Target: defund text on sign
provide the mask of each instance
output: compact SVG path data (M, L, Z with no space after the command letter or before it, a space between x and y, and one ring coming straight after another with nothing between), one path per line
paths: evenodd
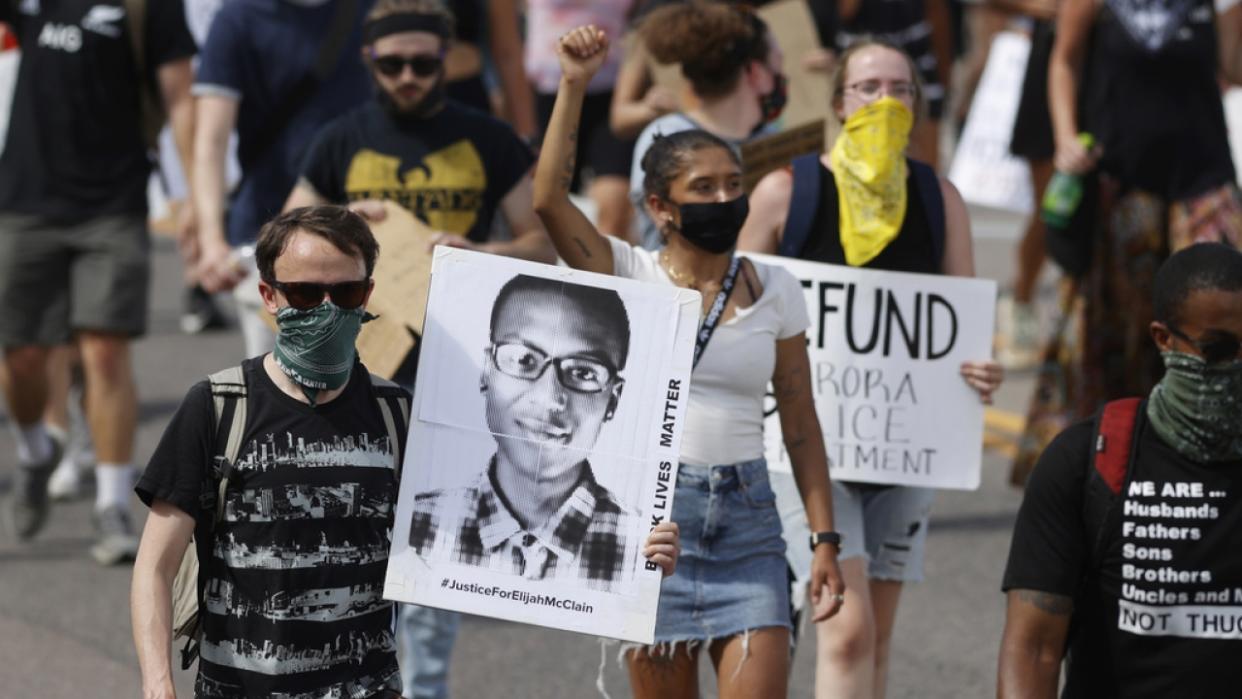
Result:
M893 290L876 287L868 294L860 293L854 282L818 281L802 279L803 288L815 291L817 312L811 313L818 327L813 338L808 335L808 343L814 342L816 348L823 349L828 333L840 333L853 353L857 355L879 354L885 358L902 349L910 358L936 360L947 356L956 344L958 332L958 315L952 304L941 294L917 292L901 301Z

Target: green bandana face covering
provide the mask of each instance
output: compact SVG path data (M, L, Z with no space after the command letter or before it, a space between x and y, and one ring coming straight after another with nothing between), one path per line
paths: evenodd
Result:
M1182 455L1199 462L1216 462L1242 459L1242 361L1210 365L1196 355L1178 352L1163 352L1162 356L1166 367L1166 374L1151 393L1148 403L1148 417L1158 435Z
M328 300L313 308L301 311L287 306L276 313L278 333L273 354L278 367L292 380L299 385L312 405L317 391L337 389L345 385L354 365L356 354L355 344L362 323L374 318L361 308L345 310Z

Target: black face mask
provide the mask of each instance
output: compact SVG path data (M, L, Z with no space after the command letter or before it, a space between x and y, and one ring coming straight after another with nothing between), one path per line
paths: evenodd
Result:
M446 91L444 75L442 71L440 75L423 98L412 108L403 110L398 105L373 76L374 87L377 99L385 113L399 124L416 124L436 114L444 104Z
M679 234L693 245L710 253L717 254L727 252L735 246L741 230L749 212L748 198L744 195L728 202L688 203L679 205L680 219Z
M788 82L786 77L783 73L773 72L773 89L759 97L759 106L762 113L760 127L779 118L788 101Z

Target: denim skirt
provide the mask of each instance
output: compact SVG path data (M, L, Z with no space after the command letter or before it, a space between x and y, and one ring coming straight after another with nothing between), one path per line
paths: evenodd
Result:
M672 520L678 523L682 548L674 575L664 580L661 589L655 633L655 642L709 641L764 627L790 627L789 582L780 520L764 459L707 467L681 464L676 483Z

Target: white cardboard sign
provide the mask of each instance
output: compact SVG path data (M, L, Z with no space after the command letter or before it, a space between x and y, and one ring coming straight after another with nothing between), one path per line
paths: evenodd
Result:
M671 514L683 419L688 397L691 359L701 299L697 292L439 246L435 252L407 446L384 595L391 599L643 643L652 643L662 573L640 554L650 529Z
M971 490L980 484L984 405L958 373L964 360L982 360L991 356L996 283L989 280L871 270L754 254L760 261L786 266L802 283L811 323L807 332L811 386L834 480ZM765 424L765 454L770 470L790 472L791 468L772 400Z

